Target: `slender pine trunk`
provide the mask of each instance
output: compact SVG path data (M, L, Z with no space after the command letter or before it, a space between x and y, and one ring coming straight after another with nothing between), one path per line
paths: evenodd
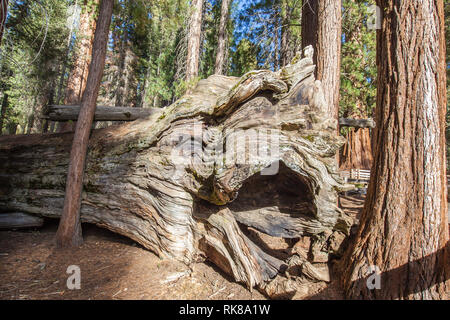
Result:
M95 34L91 60L86 88L83 95L80 112L76 126L70 157L63 211L56 236L57 246L62 247L80 246L82 242L82 237L80 217L81 198L84 170L85 165L90 132L92 127L96 104L100 87L101 79L104 71L109 30L114 2L114 0L102 0Z
M226 54L227 40L228 42L227 31L228 18L229 12L229 8L231 0L222 0L221 11L221 15L219 27L218 44L215 65L215 73L220 75L224 74L224 69Z
M186 80L189 81L198 76L199 70L200 47L201 37L201 32L203 9L203 4L204 0L192 0L191 7L192 7L192 11L190 19L189 28L188 39L187 58L186 62L187 66L186 71Z

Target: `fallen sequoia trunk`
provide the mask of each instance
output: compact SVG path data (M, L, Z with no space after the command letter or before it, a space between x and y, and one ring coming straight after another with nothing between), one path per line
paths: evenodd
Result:
M94 117L94 121L133 121L141 118L145 118L156 113L160 113L164 110L160 108L144 108L122 107L101 106L97 106ZM80 110L80 105L48 105L43 111L42 119L53 121L77 121ZM339 125L360 128L374 128L375 124L374 120L370 118L366 119L339 118Z
M311 56L306 56L278 71L252 71L240 78L215 75L200 81L192 93L184 96L161 113L151 115L147 118L92 132L85 176L81 216L83 221L93 223L129 237L160 255L183 261L188 264L207 258L248 287L266 288L269 281L288 268L288 262L273 255L248 237L249 227L274 237L289 238L328 235L334 232L348 234L352 221L337 206L337 193L345 188L336 171L335 153L345 141L335 134L337 121L322 113L324 102L320 81L315 81ZM58 218L63 205L64 191L72 133L0 137L0 208L4 211L17 211ZM309 267L305 263L304 269L313 274Z
M0 214L0 229L13 229L24 228L39 227L43 226L44 222L42 218L34 216L19 212L12 213L4 213Z
M133 121L141 118L145 118L153 114L162 112L162 109L158 108L143 108L121 107L96 106L94 117L94 121ZM53 105L48 105L43 111L42 119L53 121L77 121L80 110L80 106L78 105L69 106Z

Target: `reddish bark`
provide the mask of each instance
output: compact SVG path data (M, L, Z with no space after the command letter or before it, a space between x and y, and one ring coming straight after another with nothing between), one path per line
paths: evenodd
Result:
M342 22L341 13L341 0L303 0L302 27L302 47L304 48L309 45L312 45L314 49L314 55L313 59L316 66L316 79L321 80L324 88L324 96L328 106L328 111L332 118L338 119L339 101L340 73L341 35L341 26Z
M373 161L371 144L370 129L368 128L359 129L351 128L347 135L347 142L344 147L340 159L340 168L344 170L357 169L370 169Z
M288 1L282 1L282 16L281 37L280 52L281 60L280 62L282 67L286 66L290 62L292 58L292 51L290 47L291 34L290 30L290 26L292 13L292 9L289 5Z
M77 45L74 63L68 78L64 102L65 105L74 105L79 104L86 86L92 54L92 50L96 25L95 12L97 11L92 9L98 5L99 0L94 0L94 6L88 6L88 1L84 0L84 10L80 18L80 24L77 36L79 39ZM73 131L75 129L76 123L68 122L60 123L59 132Z
M444 299L449 277L448 248L447 185L445 173L445 127L446 93L445 53L443 1L424 0L412 1L377 0L377 4L384 14L382 27L377 36L377 55L378 77L377 106L375 112L376 127L374 133L374 160L367 198L361 215L359 230L344 260L343 285L349 298L383 299ZM369 266L377 266L381 271L380 289L369 290L367 282L372 274Z
M56 237L58 247L62 247L79 246L82 242L80 216L81 196L85 163L88 143L94 117L96 104L105 63L107 43L114 1L112 0L102 0L94 39L94 43L92 53L92 60L89 69L86 88L83 95L80 112L77 123L70 156L69 170L67 178L63 212L61 218Z

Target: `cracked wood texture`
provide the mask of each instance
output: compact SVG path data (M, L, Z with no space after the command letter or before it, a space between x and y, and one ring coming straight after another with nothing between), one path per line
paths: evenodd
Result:
M343 282L348 296L352 298L377 299L445 299L449 276L448 245L448 228L445 165L445 132L446 90L444 24L443 1L424 0L402 1L385 0L376 2L383 13L382 29L378 31L377 40L378 89L375 116L376 126L374 134L374 160L367 198L361 215L359 231L346 259ZM381 273L381 289L369 290L366 283L373 271L369 270L370 266L377 266Z
M93 223L129 237L160 255L190 263L207 258L249 288L262 287L286 268L286 262L268 254L247 236L249 226L276 237L294 238L304 235L316 235L335 230L347 234L353 221L336 206L338 191L346 189L338 175L335 154L345 141L336 135L337 120L326 115L321 82L315 80L312 57L309 53L303 60L298 54L291 64L276 72L263 70L250 72L240 78L215 75L200 81L194 90L158 114L117 126L92 131L88 150L81 209L81 221ZM58 218L61 214L72 133L20 136L5 136L0 138L0 209L10 212L17 211ZM248 151L255 147L258 152L253 154Z

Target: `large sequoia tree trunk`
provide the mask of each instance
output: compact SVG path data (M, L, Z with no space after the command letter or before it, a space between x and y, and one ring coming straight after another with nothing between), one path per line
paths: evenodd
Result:
M86 86L91 59L94 37L96 26L96 20L95 16L96 12L96 8L99 4L99 0L95 0L91 2L84 0L83 3L83 11L81 15L79 24L80 24L77 34L77 42L74 63L68 77L65 95L64 104L69 105L80 104ZM74 131L77 124L68 122L66 123L60 123L58 132Z
M370 169L372 165L373 159L371 144L370 128L351 128L347 134L347 141L342 149L342 153L339 158L340 162L340 170L359 169Z
M302 47L304 48L309 45L312 45L314 49L314 62L317 67L315 75L317 79L321 81L324 89L325 100L327 103L328 111L333 118L338 118L339 104L340 70L341 40L342 32L341 30L342 20L341 16L342 8L341 0L303 0L302 27Z
M376 2L384 14L382 28L378 33L377 46L378 85L374 147L374 163L366 202L361 215L359 231L348 255L344 272L344 284L348 296L354 298L411 299L445 299L445 286L449 278L444 269L450 266L445 252L448 248L448 229L445 168L445 124L446 98L444 25L443 2L430 0L416 1L403 1L383 0ZM371 290L366 282L375 283L370 280L374 270L371 266L377 266L381 273L380 288Z
M248 226L268 235L288 239L334 232L348 234L352 221L335 205L338 191L344 189L336 169L335 153L345 141L335 134L337 121L324 112L326 108L320 83L314 79L312 57L308 56L276 72L266 71L252 71L240 78L215 75L200 81L191 94L184 96L161 113L125 124L93 131L90 139L81 210L81 221L94 223L131 238L160 255L174 258L189 263L207 258L250 288L263 287L287 267L287 262L272 255L248 237ZM72 133L0 137L0 209L31 213L41 216L59 218L63 203L65 183ZM310 264L303 263L305 272L313 273Z

